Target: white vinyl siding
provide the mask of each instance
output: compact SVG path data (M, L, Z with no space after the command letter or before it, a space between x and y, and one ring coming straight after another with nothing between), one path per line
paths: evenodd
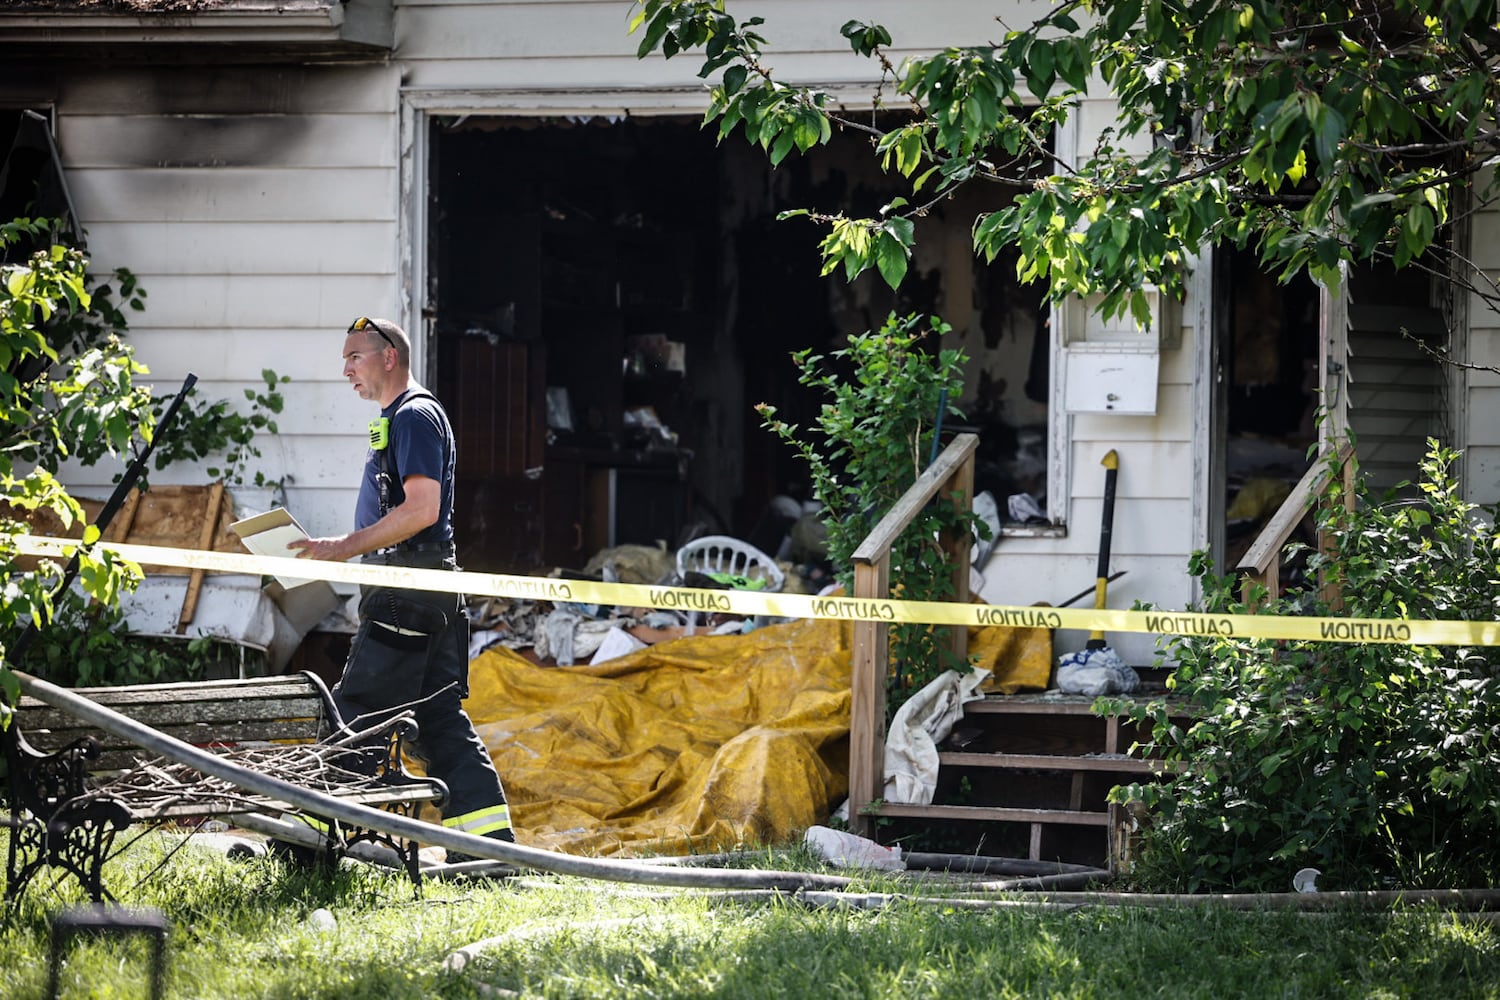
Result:
M1500 320L1493 309L1476 297L1471 298L1467 311L1470 324L1468 339L1468 361L1477 367L1464 372L1460 384L1467 387L1459 408L1460 418L1465 421L1466 445L1464 468L1466 494L1471 501L1484 504L1500 502L1500 373ZM1491 202L1474 216L1470 256L1492 282L1500 282L1500 210ZM1492 171L1487 171L1474 181L1479 189L1484 190L1493 183Z
M288 505L312 532L346 531L352 510L368 407L349 390L340 375L342 331L359 314L401 316L404 300L399 280L398 69L388 65L274 68L232 65L211 69L152 68L92 69L67 77L58 99L58 139L97 273L128 266L147 293L147 309L130 315L130 338L160 392L174 391L189 371L198 374L197 398L206 402L227 398L243 411L245 389L263 389L262 368L290 376L277 435L261 434L247 473L291 477ZM116 467L71 471L69 479L86 495L106 492ZM155 482L203 482L202 467L177 466L152 475Z

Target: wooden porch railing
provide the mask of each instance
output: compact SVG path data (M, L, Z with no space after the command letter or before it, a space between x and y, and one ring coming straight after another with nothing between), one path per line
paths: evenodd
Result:
M1346 509L1351 509L1354 501L1353 481L1356 466L1352 444L1345 440L1339 445L1333 464L1321 455L1306 472L1264 527L1235 569L1243 575L1241 586L1242 600L1249 602L1252 589L1257 583L1265 586L1268 600L1274 600L1281 594L1280 570L1283 551L1290 536L1314 502L1325 494L1336 465L1343 483L1343 495ZM1325 592L1324 597L1336 609L1341 603L1338 594ZM1328 540L1320 535L1318 540L1320 548L1327 550Z
M872 833L873 818L864 814L865 808L881 796L884 782L884 757L887 672L889 668L889 629L885 622L855 621L853 628L853 664L850 725L849 808L851 830L867 837ZM934 497L960 494L962 507L967 511L972 503L977 435L960 433L872 530L854 553L854 598L886 599L890 596L890 549L899 535ZM954 601L968 602L971 538L967 533L938 539L952 562ZM949 627L949 645L960 657L967 653L967 628Z

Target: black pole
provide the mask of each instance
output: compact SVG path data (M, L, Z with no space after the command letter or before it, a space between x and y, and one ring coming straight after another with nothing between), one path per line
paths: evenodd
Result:
M130 464L94 522L101 536L140 478L157 441L163 432L172 422L197 380L196 374L189 373L180 389L166 410L145 447ZM7 652L7 659L18 663L36 632L36 618L32 618ZM69 561L59 585L54 592L54 599L67 590L77 576L81 552L85 547L81 542Z

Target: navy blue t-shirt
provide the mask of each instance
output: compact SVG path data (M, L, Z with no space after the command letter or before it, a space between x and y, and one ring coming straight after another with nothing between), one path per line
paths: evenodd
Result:
M356 530L377 522L380 516L377 476L387 462L393 469L398 482L391 498L392 507L398 505L405 496L398 483L411 475L425 476L440 483L440 505L438 521L406 541L410 543L450 542L453 538L452 514L455 461L455 449L451 427L442 406L422 389L410 388L382 410L380 415L391 420L387 449L392 452L384 464L380 453L372 448L367 453L355 515Z

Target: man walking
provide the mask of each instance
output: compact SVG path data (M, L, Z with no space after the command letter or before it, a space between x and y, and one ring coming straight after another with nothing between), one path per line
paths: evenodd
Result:
M468 693L468 621L458 594L362 586L359 608L360 623L341 677L332 692L344 720L355 730L391 717L399 706L414 704L419 733L418 753L427 761L429 773L445 782L451 793L443 811L443 826L504 841L514 840L501 783L489 755L461 704ZM370 449L366 457L355 514L355 529L344 536L310 539L292 543L302 557L341 561L360 556L362 562L436 569L456 570L452 515L456 448L447 415L435 397L410 377L410 338L389 320L360 317L349 327L343 349L344 375L361 398L379 403L381 415L370 424Z

